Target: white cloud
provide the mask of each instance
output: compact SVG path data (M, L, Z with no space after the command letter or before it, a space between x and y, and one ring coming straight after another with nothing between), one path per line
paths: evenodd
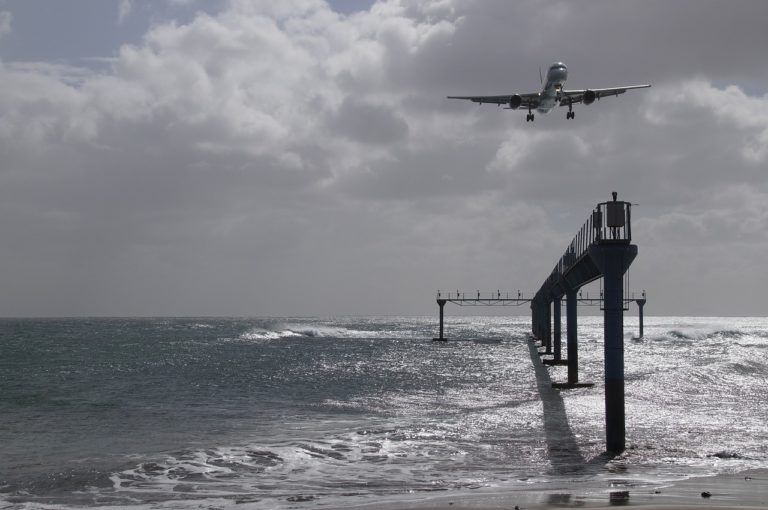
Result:
M118 7L118 23L121 24L126 20L131 13L133 8L133 0L119 0Z
M289 259L266 245L305 252L304 243L324 244L313 235L318 220L334 226L340 215L368 216L354 211L352 203L340 202L325 212L316 212L335 193L336 181L349 173L358 174L382 158L382 150L371 150L371 144L406 144L409 116L400 105L403 96L386 84L387 75L376 70L392 59L390 29L379 32L381 25L395 26L412 54L431 41L429 26L444 23L404 19L400 8L342 18L321 2L285 3L243 2L215 16L200 13L188 25L165 24L152 27L140 44L121 47L109 73L75 72L71 68L32 64L4 65L0 72L5 93L0 98L0 144L8 149L5 170L0 176L6 197L26 195L25 207L6 217L58 247L46 249L64 265L73 264L86 246L93 264L78 274L102 274L92 282L113 280L115 250L136 256L126 267L143 268L172 242L175 250L222 232L245 238L267 267L265 275L277 274L275 262ZM185 255L167 277L168 293L191 266ZM22 193L35 172L50 185ZM70 231L70 237L42 235L48 229ZM347 93L362 82L368 92L356 97ZM327 237L348 242L334 227ZM23 207L15 198L4 202L6 207ZM29 241L16 246L35 251ZM98 283L83 295L98 293ZM359 238L370 236L366 225ZM127 16L130 6L125 4L121 12ZM167 228L171 236L159 234Z
M706 257L682 263L669 246L703 247L738 242L755 255L768 246L768 222L768 188L762 171L768 152L768 98L745 94L740 87L716 87L708 75L691 81L666 64L670 44L655 46L623 24L631 39L615 38L610 54L600 52L585 27L601 31L643 16L588 8L588 16L536 6L546 26L567 32L568 50L557 41L534 37L536 23L518 15L528 4L439 0L424 2L387 0L349 16L338 15L320 0L285 2L233 0L221 12L197 14L190 22L155 24L137 44L122 46L107 71L97 72L49 63L0 63L0 149L0 225L5 237L0 257L7 262L5 311L21 313L397 313L430 310L432 293L440 286L536 288L595 204L617 189L623 198L638 202L635 233L642 252L635 265L649 289L666 285L645 263L669 264L680 282L696 280L691 268L712 267ZM523 113L444 99L446 95L535 90L538 64L561 58L569 64L573 86L612 86L641 75L655 87L578 108L575 121L566 121L563 109L526 124ZM374 287L404 297L389 308L372 310L366 298ZM132 1L119 4L120 19L131 14ZM341 286L346 292L329 295L322 290ZM648 16L650 26L658 30L657 16Z
M698 79L658 88L652 95L647 117L653 123L659 125L689 125L694 116L701 118L701 122L709 124L714 123L729 130L729 138L738 138L739 152L746 161L752 163L764 163L768 154L768 94L761 97L748 96L739 86L733 85L720 89L703 79Z
M694 208L687 204L683 204L671 211L659 215L653 218L644 218L639 223L650 241L661 244L666 243L691 247L703 247L711 245L714 239L719 244L725 243L763 245L768 241L768 193L744 184L732 184L716 190L711 190L701 196L701 206Z
M12 26L13 16L11 12L7 11L0 11L0 38L12 32Z

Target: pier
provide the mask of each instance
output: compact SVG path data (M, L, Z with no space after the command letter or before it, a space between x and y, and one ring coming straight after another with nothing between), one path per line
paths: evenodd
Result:
M632 302L637 303L639 316L639 336L643 337L643 308L646 302L645 291L637 298L625 295L627 271L637 255L637 246L632 244L631 217L631 203L618 200L617 192L612 192L612 200L597 204L537 292L531 297L525 296L519 291L515 294L497 292L483 294L478 291L471 293L460 292L443 294L438 290L437 301L440 319L439 336L433 340L444 341L444 307L448 302L463 306L518 306L530 302L532 337L541 341L545 350L539 355L553 357L542 361L547 365L567 365L568 382L552 383L552 388L563 389L592 386L578 380L578 305L599 306L604 313L604 379L607 452L619 453L625 450L624 356L623 314ZM602 288L598 297L583 296L582 287L602 277ZM562 355L562 304L565 300L567 360Z
M617 193L613 191L613 201L598 203L534 297L531 304L533 332L544 344L547 352L551 352L552 341L551 318L552 314L559 316L561 301L564 295L566 299L568 365L568 382L561 387L572 387L578 385L577 293L581 287L599 278L603 278L603 294L599 300L604 314L604 378L606 421L606 439L607 451L621 453L625 448L624 354L623 323L623 313L625 308L624 276L637 255L638 250L636 245L631 244L631 203L618 200ZM560 341L556 333L554 340L556 344Z
M457 290L455 294L450 293L443 295L438 289L437 296L437 302L439 309L439 336L434 338L433 341L446 341L444 334L444 307L447 303L451 303L461 306L518 306L531 302L533 298L524 296L520 291L511 295L509 292L503 293L499 291L482 294L479 290L474 293L467 293Z

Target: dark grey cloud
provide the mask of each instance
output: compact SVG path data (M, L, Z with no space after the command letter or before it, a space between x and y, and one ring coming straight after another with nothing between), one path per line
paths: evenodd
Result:
M604 0L581 3L525 1L512 4L502 0L488 0L481 3L457 1L450 17L458 21L450 38L439 39L408 59L393 57L396 75L392 78L412 85L437 87L440 91L462 94L477 90L481 93L504 93L508 90L538 86L538 69L560 59L571 66L569 87L595 87L618 80L622 83L677 83L684 77L703 77L727 84L738 83L764 93L765 70L760 64L762 50L768 42L768 37L760 27L768 12L768 6L759 1L746 1L734 6L719 0L704 1L686 0L671 3L662 1Z
M0 43L0 251L1 314L67 315L432 313L434 290L441 289L535 290L593 206L615 190L636 205L634 233L641 250L630 280L651 293L650 313L761 313L762 258L768 245L768 188L763 177L768 153L768 99L763 55L765 2L639 2L379 1L366 10L317 0L294 2L133 2L89 7L89 1L67 3L73 26L47 31L43 3L4 1L0 8L10 22ZM446 99L446 95L537 90L538 68L557 60L569 64L571 87L651 82L655 87L579 108L572 122L560 110L526 124L522 113ZM100 27L87 38L65 33L86 22ZM80 65L78 58L110 57L102 66ZM714 302L711 294L727 290L734 299Z

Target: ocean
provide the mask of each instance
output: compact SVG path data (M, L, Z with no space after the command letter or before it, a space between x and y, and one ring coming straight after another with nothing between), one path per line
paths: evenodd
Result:
M555 494L567 485L584 492L606 493L617 490L652 491L684 478L768 468L768 318L645 318L645 337L637 340L637 317L625 316L627 451L616 458L604 455L604 429L602 317L579 317L580 380L596 382L593 388L553 391L548 383L567 380L567 367L544 368L530 336L529 317L447 317L445 343L431 341L437 330L436 317L52 319L0 319L0 509L92 507L165 508L339 508L375 503L412 503L436 498L486 494Z

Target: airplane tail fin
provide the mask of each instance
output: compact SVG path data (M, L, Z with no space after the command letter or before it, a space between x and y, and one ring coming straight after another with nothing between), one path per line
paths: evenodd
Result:
M541 66L539 66L540 82L543 86L543 78Z

